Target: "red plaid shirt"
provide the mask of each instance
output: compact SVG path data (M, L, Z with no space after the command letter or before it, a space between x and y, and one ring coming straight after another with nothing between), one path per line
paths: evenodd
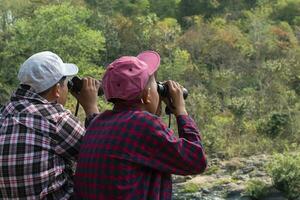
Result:
M73 182L72 177L74 173L75 166L74 166L79 150L79 146L85 130L74 116L70 112L65 110L60 104L55 103L51 103L29 90L20 87L12 97L10 102L2 108L0 118L0 199L69 199L73 192Z
M147 112L134 109L128 110L123 109L119 110L107 111L96 117L88 128L81 147L79 157L74 183L75 183L75 196L79 199L103 199L107 200L146 199L156 200L161 199L171 199L172 191L171 174L178 174L182 175L197 174L203 172L207 164L199 132L193 120L188 116L178 116L177 119L179 134L179 138L175 136L172 130L168 129L162 120L158 117Z

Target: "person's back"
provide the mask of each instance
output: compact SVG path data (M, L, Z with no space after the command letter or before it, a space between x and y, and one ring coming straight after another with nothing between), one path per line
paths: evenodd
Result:
M0 199L6 198L15 199L21 197L31 199L39 199L48 198L59 199L68 198L73 192L73 184L68 177L73 175L75 158L76 155L71 148L79 149L79 140L82 136L84 132L84 128L80 125L79 121L75 118L59 104L50 103L38 95L24 88L19 88L12 97L10 102L3 108L0 120L0 150L1 154L0 159ZM78 141L72 143L71 147L64 149L68 145L66 140L74 140L78 138ZM69 136L66 135L71 132L77 133Z
M62 107L66 103L68 91L67 82L67 76L72 76L78 73L77 65L64 63L56 54L47 51L35 54L26 60L22 65L19 72L18 77L20 81L20 85L7 104L2 107L0 113L0 199L70 199L73 194L73 178L76 160L78 155L79 149L85 130L79 121L68 111ZM97 98L97 89L92 90L84 84L84 94L89 88L92 92L87 95L90 99ZM90 109L90 111L98 112L98 110ZM84 106L86 102L80 101Z
M117 97L117 99L113 99L115 105L113 110L106 111L95 118L88 128L82 144L80 150L79 158L74 182L75 197L79 199L171 199L172 188L171 174L179 174L184 175L191 174L195 174L203 172L206 166L206 160L201 141L200 135L195 123L186 113L183 109L176 111L176 115L179 133L179 138L174 134L156 114L159 109L156 87L157 87L154 76L151 76L158 67L157 64L151 68L152 72L146 79L146 83L151 75L149 84L139 87L149 89L150 93L145 92L145 98L142 96L142 101L145 107L142 106L139 99L131 99L137 96L133 93L136 87L130 88L126 88L131 83L122 82L123 86L118 84L119 82L114 79L117 75L110 77L104 76L103 85L106 98ZM139 73L135 70L130 58L121 62L129 65L129 71L139 76ZM112 87L111 93L107 91L110 83L116 83L116 88L120 87L120 91ZM112 65L107 69L107 73L119 67ZM148 104L148 95L151 95L151 104ZM146 54L151 56L156 54L147 52ZM142 90L136 89L139 93ZM128 101L122 101L129 98Z

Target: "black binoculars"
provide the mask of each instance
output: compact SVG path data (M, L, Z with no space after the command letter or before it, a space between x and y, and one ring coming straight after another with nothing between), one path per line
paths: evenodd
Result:
M79 93L81 90L83 86L83 80L76 76L69 80L67 85L69 90L75 93ZM157 90L160 96L163 97L169 97L169 92L167 83L157 82ZM186 99L188 95L188 90L185 88L183 88L183 95L184 99ZM100 96L104 94L102 86L100 86L98 92L98 96Z
M169 92L168 85L166 83L158 82L157 83L157 90L160 96L163 97L169 97ZM182 88L183 93L183 97L185 100L188 96L188 90L186 88Z
M73 92L78 94L81 90L83 86L83 80L76 76L74 77L70 80L68 81L67 85L69 90ZM104 94L102 86L100 86L98 90L98 96L100 96Z

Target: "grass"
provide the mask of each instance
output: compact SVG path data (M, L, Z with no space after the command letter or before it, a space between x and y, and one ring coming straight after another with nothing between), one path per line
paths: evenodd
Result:
M193 183L188 183L184 185L183 190L184 193L193 193L198 192L201 187L197 184Z

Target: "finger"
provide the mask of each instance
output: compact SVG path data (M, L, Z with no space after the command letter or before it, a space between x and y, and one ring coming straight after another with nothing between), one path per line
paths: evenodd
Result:
M176 88L180 88L180 86L178 82L174 82L175 89Z
M93 88L94 90L95 86L95 79L91 78L90 79L90 84L91 88Z
M88 84L88 82L87 78L82 78L83 83L83 87L86 88Z
M92 85L92 78L91 77L87 77L88 83L88 84L89 89Z
M169 89L173 91L175 90L175 86L174 81L169 80L171 81L167 82L169 83Z
M95 86L95 82L93 78L90 78L90 85L93 89Z
M180 89L183 88L183 87L178 81L177 84Z
M93 88L94 89L98 88L97 87L97 80L93 78L91 80L91 85Z
M95 85L97 89L99 89L101 85L101 81L97 80L95 80Z
M98 89L100 86L101 82L99 80L95 79L95 85Z

